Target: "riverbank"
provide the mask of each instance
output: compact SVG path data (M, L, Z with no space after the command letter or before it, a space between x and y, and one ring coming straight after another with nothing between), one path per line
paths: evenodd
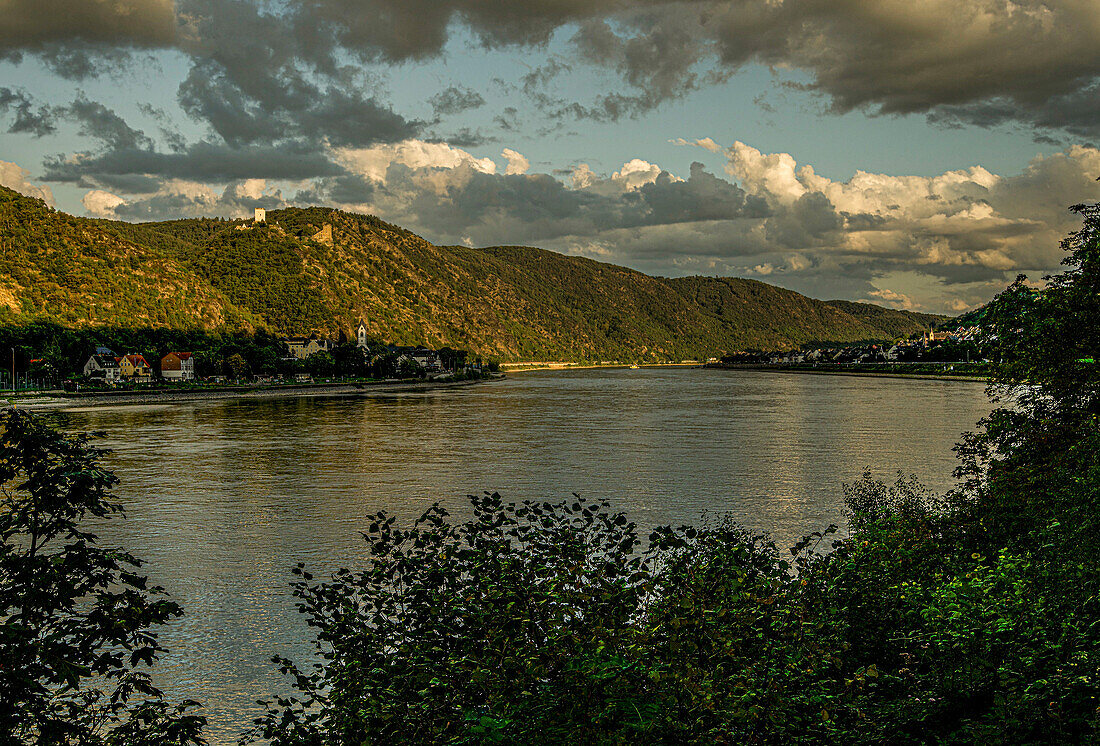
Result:
M638 365L639 369L656 368L703 368L721 370L753 371L863 377L901 378L915 380L945 380L988 383L991 378L987 375L947 372L940 373L924 369L910 372L902 370L878 370L859 368L855 369L757 364L705 364L693 363L656 363ZM543 364L525 363L518 367L508 367L506 372L511 373L584 370L624 369L632 367L624 364L591 364L549 363Z
M908 372L901 370L880 370L816 367L750 364L740 365L711 364L702 367L721 370L757 371L821 375L886 378L901 378L915 380L946 380L988 383L992 378L987 375L948 372L940 373L924 370Z
M508 373L515 373L539 371L587 370L602 369L627 369L632 367L643 368L696 368L704 366L697 361L678 363L674 362L656 363L645 363L634 366L624 363L612 363L608 364L592 363L560 363L556 362L544 363L501 363L500 368Z
M0 409L16 408L31 411L58 411L110 406L108 407L237 399L264 399L281 398L373 396L458 387L502 379L504 375L492 375L486 378L451 381L397 381L373 383L352 383L306 384L289 386L229 387L209 390L191 389L180 391L164 390L124 392L101 392L82 394L19 397L0 400Z

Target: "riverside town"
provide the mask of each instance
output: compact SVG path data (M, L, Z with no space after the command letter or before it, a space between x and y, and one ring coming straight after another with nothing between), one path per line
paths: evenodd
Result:
M462 350L385 344L369 338L366 326L360 322L353 341L330 340L319 336L279 338L266 335L237 335L226 340L191 334L191 339L202 346L186 350L172 349L162 353L157 348L173 342L152 330L143 335L98 330L94 333L73 332L43 323L22 331L19 339L9 339L10 364L0 377L6 388L29 393L55 390L76 393L112 389L153 389L160 385L199 387L210 384L298 385L329 381L414 379L444 381L475 377L499 369L495 363L485 363ZM134 345L145 352L128 351L121 355L102 342ZM83 348L92 348L85 357Z

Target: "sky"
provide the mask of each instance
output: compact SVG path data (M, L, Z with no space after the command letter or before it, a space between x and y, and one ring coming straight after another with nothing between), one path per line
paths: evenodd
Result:
M984 303L1022 272L1037 282L1060 267L1060 240L1079 225L1069 206L1100 200L1100 4L1093 0L683 0L0 0L0 183L78 215L134 221L200 216L243 217L257 207L323 205L378 215L440 244L529 245L615 263L663 276L716 275L755 278L819 298L860 300L911 310L957 313Z

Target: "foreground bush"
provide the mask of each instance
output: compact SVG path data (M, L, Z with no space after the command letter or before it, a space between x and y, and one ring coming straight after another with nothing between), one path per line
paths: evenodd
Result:
M180 615L180 609L139 573L140 561L123 550L102 548L84 523L88 519L121 515L121 506L111 501L111 490L117 479L99 466L100 452L89 445L85 436L66 437L25 412L9 411L0 418L0 717L0 743L60 746L199 744L204 718L187 713L195 703L168 704L151 682L146 668L163 652L153 629Z
M1100 400L1100 206L1080 207L1085 227L1065 240L1068 270L1039 293L1020 280L993 302L988 342L1006 362L992 392L1010 405L997 410L960 445L960 488L940 500L908 479L888 486L866 478L848 489L849 535L815 534L782 556L773 545L722 521L699 529L657 529L643 543L626 517L583 502L505 504L497 495L473 499L473 517L459 523L435 507L407 530L380 513L365 536L369 562L319 583L300 567L295 592L317 636L318 662L304 669L280 659L299 694L274 701L248 737L289 744L1058 744L1100 742Z
M304 670L280 659L300 694L274 702L251 735L280 744L454 744L1033 743L1083 742L1097 736L1098 612L1094 595L1082 605L1081 588L1095 587L1097 573L1091 566L1051 567L1027 553L978 554L949 544L950 520L900 496L911 484L887 487L865 482L854 489L849 502L874 509L853 517L853 533L826 555L811 549L830 536L813 536L784 561L772 545L721 521L701 529L657 530L643 548L626 517L580 501L555 504L504 504L497 495L473 499L473 518L456 523L435 507L406 531L381 514L365 537L373 561L363 572L342 571L325 583L300 570L295 592L317 635L320 662Z

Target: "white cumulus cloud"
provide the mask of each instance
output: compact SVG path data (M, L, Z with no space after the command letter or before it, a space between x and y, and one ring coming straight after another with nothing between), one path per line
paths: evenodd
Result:
M507 165L505 173L509 175L524 174L530 169L530 162L525 156L518 152L509 148L505 148L502 152L502 156L507 160Z
M55 204L53 194L49 186L31 184L27 179L29 171L15 163L0 160L0 185L8 188L27 196L41 199L51 206Z

